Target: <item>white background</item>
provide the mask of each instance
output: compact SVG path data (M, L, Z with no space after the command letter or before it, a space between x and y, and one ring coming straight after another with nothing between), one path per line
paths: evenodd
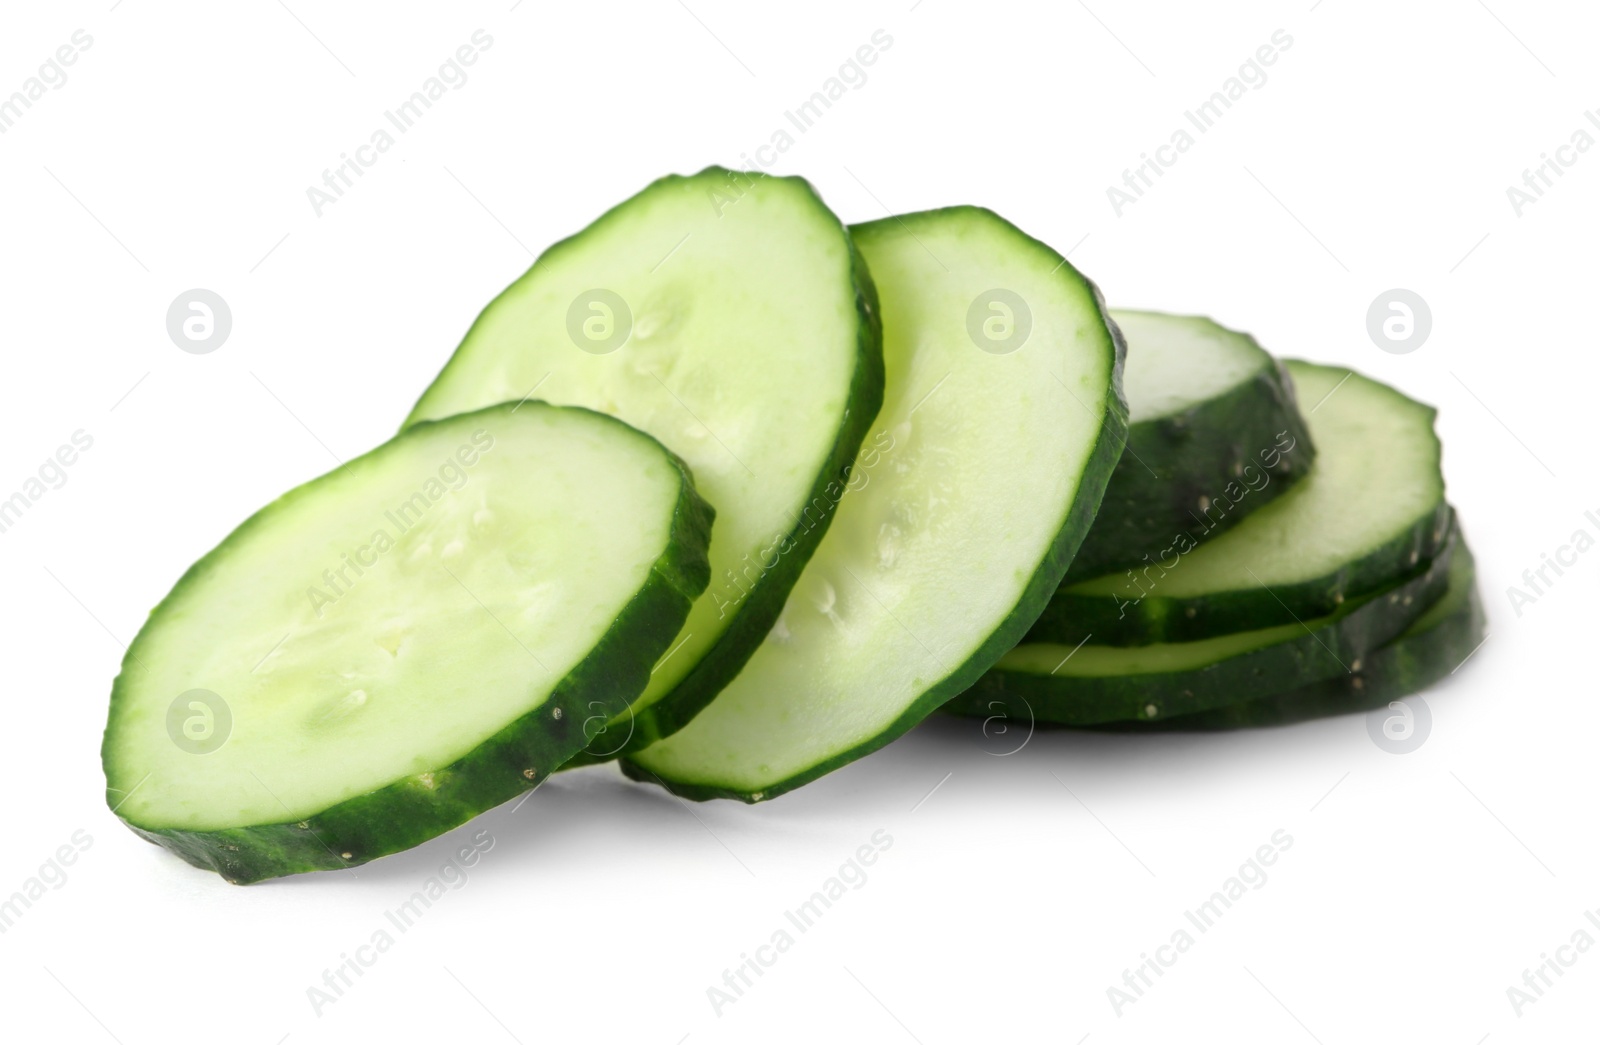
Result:
M1600 953L1589 952L1519 1017L1506 993L1600 906L1592 793L1598 710L1592 664L1600 551L1586 555L1518 617L1505 591L1600 509L1593 464L1595 242L1600 150L1583 155L1540 201L1516 214L1505 192L1600 107L1592 50L1600 22L1582 4L1341 0L1200 4L875 2L784 6L661 0L614 9L588 4L226 4L99 1L8 8L0 39L0 95L9 94L80 27L94 45L0 140L0 491L9 496L78 428L95 444L0 542L6 710L0 738L7 792L0 895L20 887L78 829L93 839L69 875L0 937L0 1021L9 1040L312 1042L378 1041L880 1042L1571 1041L1594 1023ZM1433 732L1414 754L1380 751L1360 715L1241 735L1133 737L1040 734L1009 758L971 722L934 721L878 754L770 805L687 805L603 767L557 777L514 814L507 805L435 843L360 869L235 889L134 838L105 809L97 753L106 697L126 642L184 567L267 499L388 437L481 306L544 248L660 174L742 162L878 28L894 40L869 74L769 169L808 176L847 222L944 204L982 202L1065 251L1119 305L1208 312L1281 353L1349 364L1439 406L1448 482L1477 554L1492 635L1461 673L1427 695ZM495 41L476 67L339 202L315 217L305 192L480 27ZM306 992L474 832L497 840L474 872L319 1016ZM1105 192L1280 28L1294 39L1269 74L1120 218ZM1295 839L1269 876L1119 1017L1105 994L1280 827ZM869 876L720 1016L706 993L879 828L894 839ZM232 337L210 356L180 353L164 330L168 303L193 286L217 291L232 305ZM1365 333L1368 304L1394 286L1418 291L1432 307L1432 336L1409 356L1380 352Z

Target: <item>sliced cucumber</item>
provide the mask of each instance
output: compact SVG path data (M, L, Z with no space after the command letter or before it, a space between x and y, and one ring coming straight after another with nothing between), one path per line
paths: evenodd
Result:
M695 493L684 465L648 436L600 413L529 402L504 405L420 426L278 499L251 517L188 571L152 614L129 649L113 691L103 751L108 803L135 832L234 882L355 865L418 844L535 785L586 744L586 723L604 722L639 694L707 582L711 510Z
M1066 725L1083 725L1124 720L1147 721L1202 711L1361 671L1365 658L1409 626L1423 610L1441 598L1448 587L1450 550L1450 545L1394 587L1349 601L1329 617L1197 640L1132 647L1024 643L1008 653L971 689L947 706L952 713L985 717L1003 713L1015 719Z
M1199 544L1183 535L1152 565L1063 587L1031 632L1028 641L1117 645L1181 642L1285 624L1332 614L1344 603L1388 586L1408 570L1434 557L1448 538L1451 520L1440 469L1440 445L1432 427L1435 411L1382 384L1344 369L1288 360L1285 366L1296 388L1317 454L1306 476L1223 534Z
M1476 583L1473 559L1465 544L1459 543L1451 557L1448 591L1398 637L1364 658L1359 671L1267 697L1158 721L1110 723L1093 728L1135 731L1163 730L1200 731L1283 725L1315 718L1368 710L1422 690L1451 675L1485 638L1486 619Z
M765 642L729 687L684 730L624 760L624 772L694 798L770 799L889 743L974 679L1019 640L1057 585L1091 521L1125 437L1126 412L1118 388L1123 350L1094 288L1055 252L986 210L961 207L872 222L851 231L874 272L884 304L888 399L831 528Z
M713 582L693 610L673 651L629 715L597 735L584 760L596 760L645 745L680 728L734 676L773 624L792 585L829 524L855 455L882 400L883 373L875 292L844 228L803 179L740 174L713 167L692 177L665 177L542 255L528 272L486 307L406 424L529 395L604 411L653 434L690 464L700 490L720 513L711 552Z
M1065 584L1111 572L1148 567L1185 535L1195 544L1221 533L1284 492L1310 468L1314 449L1296 405L1293 385L1279 364L1250 336L1226 328L1205 317L1113 310L1112 317L1130 344L1124 386L1131 416L1126 450L1114 473L1095 522L1069 569Z

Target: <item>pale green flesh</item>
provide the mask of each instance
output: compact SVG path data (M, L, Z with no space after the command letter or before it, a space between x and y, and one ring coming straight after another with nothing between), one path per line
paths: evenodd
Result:
M484 311L453 359L411 414L408 424L533 394L552 403L582 405L620 418L654 436L689 464L698 490L718 512L710 554L712 580L636 708L645 708L669 692L704 657L745 604L745 592L779 540L796 526L841 429L859 353L859 319L847 235L802 181L767 177L731 187L723 176L667 179L540 258L536 266ZM615 351L597 355L579 349L567 331L568 308L579 293L605 288L623 297L632 315L631 336ZM592 313L598 331L604 332L605 315Z
M1341 368L1290 361L1284 364L1293 381L1317 454L1309 472L1289 490L1224 533L1186 553L1149 594L1177 599L1237 590L1293 584L1335 574L1343 565L1405 533L1443 498L1438 442L1432 431L1433 409L1409 400L1388 387ZM1075 594L1138 597L1141 593L1125 575L1106 575L1064 589Z
M1247 335L1224 328L1207 318L1113 309L1111 315L1131 346L1124 370L1124 388L1132 424L1177 414L1223 394L1273 365L1271 357Z
M1337 613L1296 623L1234 633L1182 643L1158 643L1135 647L1119 647L1085 644L1080 647L1051 643L1031 643L1017 646L998 661L996 669L1064 677L1106 677L1188 671L1315 632L1349 614L1383 593L1377 593L1345 603ZM1452 555L1447 593L1435 601L1401 634L1402 638L1427 630L1458 609L1470 594L1473 563L1470 555Z
M474 415L420 428L270 506L181 582L130 651L124 693L114 705L107 762L114 786L129 792L118 813L143 827L202 830L293 821L406 777L449 764L546 699L553 687L587 654L646 581L667 544L684 479L655 442L597 415L527 404L514 413ZM219 749L201 755L181 749L167 733L168 707L177 696L197 687L217 694L232 712L232 731Z
M837 516L788 600L779 622L736 679L683 730L629 757L634 765L673 783L718 784L757 799L771 786L865 745L890 727L931 687L969 659L1012 610L1061 528L1105 416L1112 353L1092 290L1051 275L1059 260L989 213L964 209L918 223L914 233L884 222L856 235L883 302L887 383L883 409L858 459ZM1034 330L1022 348L1003 356L980 351L967 333L966 316L975 296L994 287L1011 288L1030 304Z
M1290 640L1331 623L1335 615L1303 622L1235 633L1183 643L1160 643L1134 647L1115 647L1086 644L1075 649L1071 644L1031 643L1015 647L999 660L996 669L1064 677L1105 677L1163 673L1193 670L1254 650ZM1352 609L1362 604L1354 601L1346 605Z

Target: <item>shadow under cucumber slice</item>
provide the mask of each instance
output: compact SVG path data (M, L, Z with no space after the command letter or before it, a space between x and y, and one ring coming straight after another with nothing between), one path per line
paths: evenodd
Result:
M1064 725L1088 725L1105 722L1161 720L1264 697L1290 689L1357 672L1367 656L1407 628L1448 590L1452 544L1389 589L1349 601L1328 617L1187 642L1129 647L1024 643L1009 653L970 690L949 703L945 710L966 716L1004 715L1012 719Z
M150 616L129 648L113 690L102 752L109 805L134 832L237 884L306 871L351 867L420 844L537 785L586 744L585 719L625 713L706 585L712 511L695 492L685 466L653 439L601 413L532 403L507 404L418 426L263 507L188 570Z
M1182 642L1308 620L1335 613L1343 603L1379 590L1436 555L1452 529L1440 466L1440 444L1433 429L1434 409L1347 369L1286 360L1317 453L1306 476L1223 534L1199 544L1178 544L1153 566L1069 585L1057 593L1028 639L1076 645L1082 641L1121 646Z
M732 679L772 627L794 582L830 524L851 464L882 402L883 366L875 290L845 228L803 179L733 172L714 167L692 176L663 178L542 254L529 270L485 308L406 423L528 397L602 410L652 434L690 465L697 487L719 514L711 548L712 581L634 708L622 720L593 724L598 733L577 762L601 761L674 733Z
M1196 543L1215 537L1284 492L1309 469L1315 451L1295 403L1294 387L1283 368L1249 335L1230 330L1205 317L1113 309L1111 315L1130 345L1123 382L1131 416L1127 445L1109 484L1099 513L1062 583L1069 584L1129 568L1140 569L1160 560L1183 536ZM1042 627L1051 627L1048 609Z

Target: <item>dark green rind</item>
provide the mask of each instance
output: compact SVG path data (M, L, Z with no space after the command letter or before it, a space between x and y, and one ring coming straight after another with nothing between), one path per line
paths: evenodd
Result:
M708 549L715 512L696 492L687 465L664 449L683 477L669 544L653 566L648 583L629 602L590 653L556 687L540 706L510 723L460 759L433 771L433 787L424 787L412 773L378 790L341 802L302 821L254 825L210 831L144 827L118 815L134 833L173 852L192 865L216 872L231 884L248 884L283 875L354 867L423 843L538 785L590 740L584 727L599 709L619 709L643 691L654 664L667 650L710 577ZM240 532L269 523L277 511L312 487L359 466L365 454L293 490L255 513L188 570L150 615L147 628L191 579L207 571ZM110 697L114 708L141 645L137 636L129 648ZM522 405L594 414L620 426L618 419L579 407L557 407L534 400ZM501 404L452 418L510 413L518 404ZM123 792L107 788L107 804L115 811ZM109 729L101 758L109 748Z
M1198 542L1220 534L1280 494L1310 468L1315 450L1297 406L1292 382L1282 367L1271 362L1248 380L1183 412L1130 424L1126 451L1112 476L1098 517L1069 569L1064 585L1160 561L1181 533ZM1048 641L1072 620L1059 620L1064 610L1053 602L1041 619L1038 641Z
M1213 594L1179 598L1150 594L1137 601L1120 599L1116 594L1085 594L1066 587L1059 591L1031 633L1028 641L1076 644L1091 635L1096 644L1134 646L1163 642L1184 642L1326 616L1336 612L1343 603L1357 601L1392 584L1396 576L1439 555L1452 538L1453 512L1441 493L1440 500L1395 537L1343 565L1339 570L1301 583L1267 588L1249 585ZM1151 566L1145 579L1154 586L1160 580L1160 566ZM1440 449L1435 433L1432 437L1436 459Z
M1143 721L1190 714L1259 698L1349 673L1349 668L1405 630L1428 607L1444 595L1449 582L1450 545L1444 551L1390 589L1346 605L1329 621L1289 639L1220 660L1197 669L1129 675L1090 677L1053 676L999 669L987 673L974 687L945 708L954 714L985 718L1000 714L1019 720L1077 726L1119 721Z
M1159 731L1207 731L1288 725L1311 719L1371 710L1423 690L1450 676L1484 640L1486 620L1469 551L1463 543L1454 554L1459 562L1452 565L1451 589L1442 601L1452 603L1437 620L1420 620L1395 640L1368 655L1359 671L1260 699L1150 722L1116 722L1087 727L1098 730L1136 732ZM1456 577L1464 562L1464 578Z
M609 761L646 746L681 729L735 677L776 622L790 592L827 529L837 502L826 495L830 485L837 482L842 486L882 404L885 378L878 296L868 268L848 232L807 180L792 176L785 179L803 185L823 215L838 223L850 250L858 323L857 358L843 423L825 465L813 485L807 507L821 504L820 519L808 520L802 508L794 526L781 541L793 550L781 555L749 588L731 626L676 687L647 708L632 712L631 722L611 722L590 746L599 746L605 753L580 752L566 763L565 769ZM712 165L692 176L666 175L609 210L584 229L549 247L513 285L529 277L545 258L560 251L603 224L622 219L631 203L660 185L705 178L729 182L769 177L761 172L738 172ZM402 428L410 427L431 390L460 355L460 346L419 399ZM463 338L462 345L471 340L483 314L495 305L492 300ZM611 738L617 731L626 730L628 739L618 744Z
M852 240L850 247L857 288L857 308L861 318L858 359L844 424L830 453L828 465L814 483L806 508L817 507L817 518L808 522L803 508L794 528L784 538L795 550L779 556L745 597L745 605L719 641L671 693L634 715L630 739L618 749L605 755L578 754L565 768L605 762L641 749L684 728L739 672L777 621L789 594L830 525L838 500L827 495L831 486L846 487L854 461L882 405L885 381L878 296L866 264Z
M1429 562L1442 553L1452 526L1452 509L1442 501L1434 510L1414 521L1405 533L1332 574L1302 584L1266 589L1240 589L1187 598L1148 596L1136 603L1119 603L1114 596L1074 594L1068 590L1059 591L1027 638L1031 642L1053 642L1074 645L1091 635L1097 644L1135 646L1161 642L1184 642L1330 615L1346 602L1355 602L1391 584L1397 568Z
M1017 234L1087 286L1094 295L1113 356L1110 394L1095 445L1087 461L1074 499L1045 559L1031 576L1016 607L1004 618L970 658L925 692L881 732L866 741L786 779L766 785L754 793L731 787L667 781L627 758L619 763L625 775L634 780L657 784L677 796L690 800L733 799L752 804L776 798L884 747L899 738L957 694L965 690L1021 639L1059 584L1097 514L1109 480L1125 446L1129 414L1120 383L1127 351L1123 336L1109 318L1104 299L1097 286L1071 266L1062 255L1018 229ZM851 228L868 233L877 226L936 219L942 214L978 208L952 207L864 223Z

